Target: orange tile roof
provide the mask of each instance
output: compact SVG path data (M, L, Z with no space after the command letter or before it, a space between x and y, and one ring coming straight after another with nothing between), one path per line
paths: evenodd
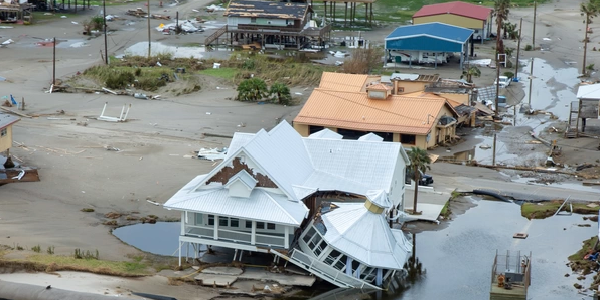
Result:
M440 99L447 99L443 97L432 93L422 91L418 91L416 92L402 94L403 97L412 97L421 98Z
M367 89L380 90L391 90L392 88L393 87L380 83L379 84L375 84L367 86Z
M323 72L320 83L319 88L323 89L343 91L348 91L357 92L364 91L366 86L369 75L361 74L349 74L343 73Z
M412 134L427 134L435 124L431 122L427 124L428 115L438 116L442 108L445 104L451 111L455 112L445 99L406 97L402 95L393 95L386 100L369 100L365 92L334 91L317 88L313 92L298 115L293 121L297 123L367 131L398 132Z

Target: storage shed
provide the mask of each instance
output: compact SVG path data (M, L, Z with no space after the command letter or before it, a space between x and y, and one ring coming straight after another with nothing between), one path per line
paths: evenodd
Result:
M395 59L395 56L405 57L409 57L411 64L414 60L414 55L420 58L424 55L435 56L433 63L437 65L439 55L445 55L451 53L460 53L460 65L461 69L468 50L468 44L474 31L473 30L437 22L424 24L403 26L397 28L385 38L385 49L389 59Z

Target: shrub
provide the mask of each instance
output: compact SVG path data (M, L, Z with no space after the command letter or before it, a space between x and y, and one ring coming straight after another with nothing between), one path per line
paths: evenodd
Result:
M51 255L54 254L54 248L56 247L52 246L48 246L47 251L47 253Z
M268 89L266 84L264 80L257 78L251 78L241 82L237 89L238 93L237 100L244 101L258 101L264 98L268 93Z
M128 71L124 71L119 73L115 76L111 76L106 79L106 85L108 88L115 89L119 89L126 88L128 85L133 83L135 79L135 77L133 73Z
M505 72L504 71L503 75L509 78L513 78L514 77L514 73L509 71Z
M280 82L276 82L271 86L270 93L271 96L274 96L274 100L283 105L289 105L289 104L291 100L291 96L290 89L285 84Z
M526 46L525 44L524 50L527 51L531 51L533 50L533 46L529 44L527 44Z
M30 249L33 249L31 250L37 253L40 253L41 252L41 248L39 244L35 246L34 246Z

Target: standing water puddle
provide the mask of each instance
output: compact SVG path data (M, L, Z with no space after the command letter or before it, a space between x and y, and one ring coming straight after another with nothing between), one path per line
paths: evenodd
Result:
M173 256L177 255L179 233L180 233L181 226L179 222L158 222L155 224L138 224L116 228L112 233L122 241L141 250L155 254L169 256Z

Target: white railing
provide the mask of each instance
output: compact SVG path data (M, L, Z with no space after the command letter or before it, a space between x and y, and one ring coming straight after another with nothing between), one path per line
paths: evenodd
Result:
M218 228L218 240L223 241L230 241L236 243L251 244L252 238L252 233ZM281 236L262 234L257 233L255 236L255 245L261 246L272 247L286 248L285 241L285 237ZM186 225L186 229L185 232L187 236L195 236L208 239L214 239L214 227L194 225Z
M339 287L351 288L382 289L378 287L356 278L349 276L343 272L332 267L294 248L288 260L293 263L311 272L321 278Z

